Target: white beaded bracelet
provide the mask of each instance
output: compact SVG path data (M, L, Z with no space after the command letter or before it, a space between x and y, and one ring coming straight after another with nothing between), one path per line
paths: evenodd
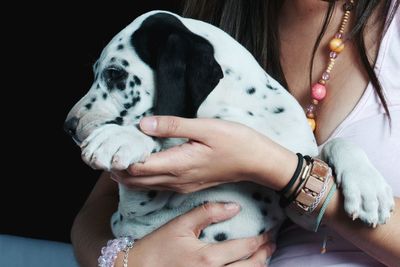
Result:
M101 249L101 254L99 258L98 259L98 266L101 267L114 267L115 265L115 261L119 252L123 251L125 252L124 259L124 267L128 266L127 265L128 254L129 250L133 247L134 241L135 240L131 237L123 237L111 240L108 241L106 246Z

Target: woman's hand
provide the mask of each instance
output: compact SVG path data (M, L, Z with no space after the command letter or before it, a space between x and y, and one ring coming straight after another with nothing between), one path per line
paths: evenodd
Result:
M240 211L240 207L236 204L232 203L225 204L213 203L215 204L208 203L176 218L164 226L135 243L134 247L130 251L128 262L130 266L151 267L155 266L162 267L185 267L189 265L195 267L205 266L210 267L229 266L231 267L264 266L267 259L271 256L275 249L275 245L269 242L270 237L268 233L255 237L235 240L230 240L214 244L204 243L198 239L199 234L204 228L210 224L229 219L235 215ZM115 266L122 266L123 253L120 253Z
M189 193L228 182L251 181L276 189L282 188L293 173L298 159L295 154L290 152L274 142L267 137L248 127L237 123L214 119L187 119L169 116L157 116L143 118L140 125L143 132L151 136L164 137L172 137L188 138L189 142L152 155L143 163L131 165L127 172L113 172L113 179L129 187L162 190L170 190L182 193ZM276 168L284 162L285 168Z

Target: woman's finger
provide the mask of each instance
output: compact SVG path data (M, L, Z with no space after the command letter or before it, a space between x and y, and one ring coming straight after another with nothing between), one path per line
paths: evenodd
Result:
M216 186L221 184L221 182L190 183L185 183L185 180L180 180L176 176L170 175L141 176L135 177L130 176L127 172L123 171L116 171L111 174L111 179L128 187L134 189L155 190L164 191L166 190L181 193L190 193L199 191L208 188Z
M159 152L152 154L148 157L144 163L136 163L129 166L127 170L130 175L135 176L147 176L159 174L165 174L170 173L175 171L170 168L179 169L181 164L183 155L181 155L182 151L181 150L181 146L176 146L178 147L173 147L164 151Z
M263 267L268 266L268 260L272 255L276 248L275 244L271 243L266 243L268 244L263 245L249 258L245 260L235 262L225 266L234 267Z
M170 137L185 138L192 139L200 141L205 141L209 135L211 129L214 124L211 119L188 119L179 117L171 116L153 116L149 117L146 117L141 120L140 123L141 130L147 134L154 136L163 137Z
M180 184L175 176L152 176L150 177L140 177L130 178L129 180L121 181L124 184L129 187L136 188L134 187L146 188L156 190L167 190L185 194L199 191L208 188L216 186L222 184L219 182L201 183L186 183L185 185L183 180Z
M263 234L255 237L240 239L231 240L211 245L208 249L209 250L217 252L216 258L217 256L216 262L219 264L225 264L231 262L235 262L239 260L244 259L249 257L258 251L266 242L270 241L271 237L267 232Z

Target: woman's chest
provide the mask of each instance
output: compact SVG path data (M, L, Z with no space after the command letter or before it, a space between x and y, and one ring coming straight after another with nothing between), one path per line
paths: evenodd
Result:
M324 99L320 101L316 108L315 115L316 127L315 134L318 144L325 142L335 130L353 110L363 95L366 88L369 82L368 76L359 59L356 48L352 44L347 43L343 52L339 54L331 71L330 76L325 85L326 91L326 95ZM305 109L311 102L310 73L310 59L312 55L312 49L306 50L302 53L295 52L300 48L295 45L282 44L282 66L291 92ZM329 62L329 49L322 47L316 51L311 79L311 86L319 81L323 73L325 72ZM304 47L312 47L310 43Z

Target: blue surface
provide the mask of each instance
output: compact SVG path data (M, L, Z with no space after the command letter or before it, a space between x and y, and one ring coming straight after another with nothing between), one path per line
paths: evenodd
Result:
M71 244L26 238L6 235L0 235L0 266L3 267L72 267L79 267L75 260Z

